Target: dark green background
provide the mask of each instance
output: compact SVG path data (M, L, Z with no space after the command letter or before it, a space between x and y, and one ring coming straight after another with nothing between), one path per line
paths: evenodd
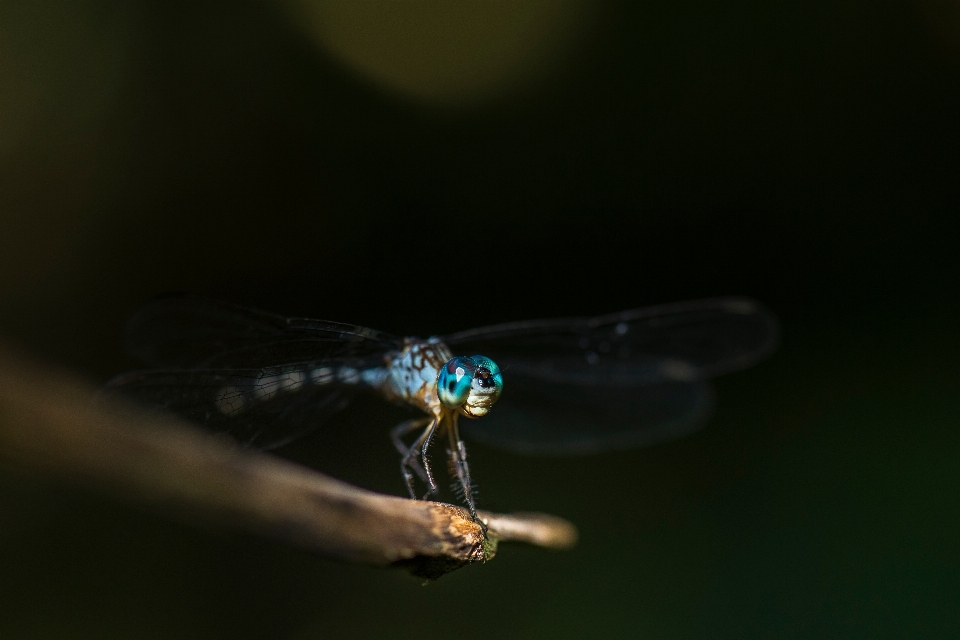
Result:
M264 539L197 527L88 490L0 475L0 634L4 638L414 638L639 637L662 638L956 637L960 628L960 395L957 214L960 203L960 14L950 2L807 2L609 2L599 6L591 33L557 74L485 103L455 108L422 106L380 91L325 59L276 9L257 3L75 3L74 8L11 2L4 14L19 33L50 38L18 41L14 54L60 66L69 81L41 96L40 126L0 159L0 203L6 271L0 306L0 332L35 352L98 381L133 365L118 348L124 316L163 290L191 290L286 313L353 322L396 333L427 335L513 319L592 314L703 296L738 294L759 298L781 317L781 351L756 368L718 381L718 412L706 429L686 439L643 450L570 460L521 458L473 445L470 456L484 506L498 510L540 510L567 517L579 525L583 540L573 552L553 553L504 546L493 563L460 570L425 588L404 574L339 564ZM364 404L284 454L369 488L399 494L403 488L386 431L397 415L389 408ZM80 117L89 95L73 56L109 62L109 91L97 116ZM124 45L97 59L98 37Z

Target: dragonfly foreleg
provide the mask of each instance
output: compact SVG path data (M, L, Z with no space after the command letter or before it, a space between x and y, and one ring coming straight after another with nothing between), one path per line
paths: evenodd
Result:
M454 413L449 431L449 435L450 455L452 470L460 484L467 505L472 516L476 519L477 515L469 467L467 463L465 446L459 435L458 420L458 415Z

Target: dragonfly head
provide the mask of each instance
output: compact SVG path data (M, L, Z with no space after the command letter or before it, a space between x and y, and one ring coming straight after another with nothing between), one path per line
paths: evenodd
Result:
M485 415L499 398L503 385L501 371L493 361L485 356L476 355L469 357L455 357L448 361L440 370L437 381L437 390L440 401L447 408L456 409L463 415L476 418Z

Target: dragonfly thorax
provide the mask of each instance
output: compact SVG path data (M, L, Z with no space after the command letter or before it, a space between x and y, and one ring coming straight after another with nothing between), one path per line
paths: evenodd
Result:
M424 340L417 338L406 338L401 351L388 355L386 364L387 374L381 388L382 393L389 398L411 404L432 415L441 415L443 407L438 397L436 383L440 370L451 357L450 349L439 340L435 338Z

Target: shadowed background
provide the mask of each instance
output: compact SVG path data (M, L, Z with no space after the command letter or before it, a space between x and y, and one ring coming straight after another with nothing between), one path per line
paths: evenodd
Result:
M0 633L5 638L69 638L574 637L953 637L959 625L960 341L957 336L960 11L952 1L653 3L526 0L453 8L442 2L106 2L33 0L0 5L0 335L98 382L133 365L118 344L123 320L136 306L162 292L187 289L287 314L359 323L396 334L430 335L509 320L560 315L593 315L660 302L729 294L754 296L778 313L784 329L781 350L756 368L719 381L717 415L703 431L682 440L642 450L567 460L524 458L473 445L470 462L486 509L551 511L577 523L583 540L575 551L557 554L505 547L490 565L466 568L422 589L408 575L342 565L263 539L196 527L84 489L0 472ZM280 452L364 487L399 495L404 490L387 432L396 410L372 403L354 406L326 429Z

